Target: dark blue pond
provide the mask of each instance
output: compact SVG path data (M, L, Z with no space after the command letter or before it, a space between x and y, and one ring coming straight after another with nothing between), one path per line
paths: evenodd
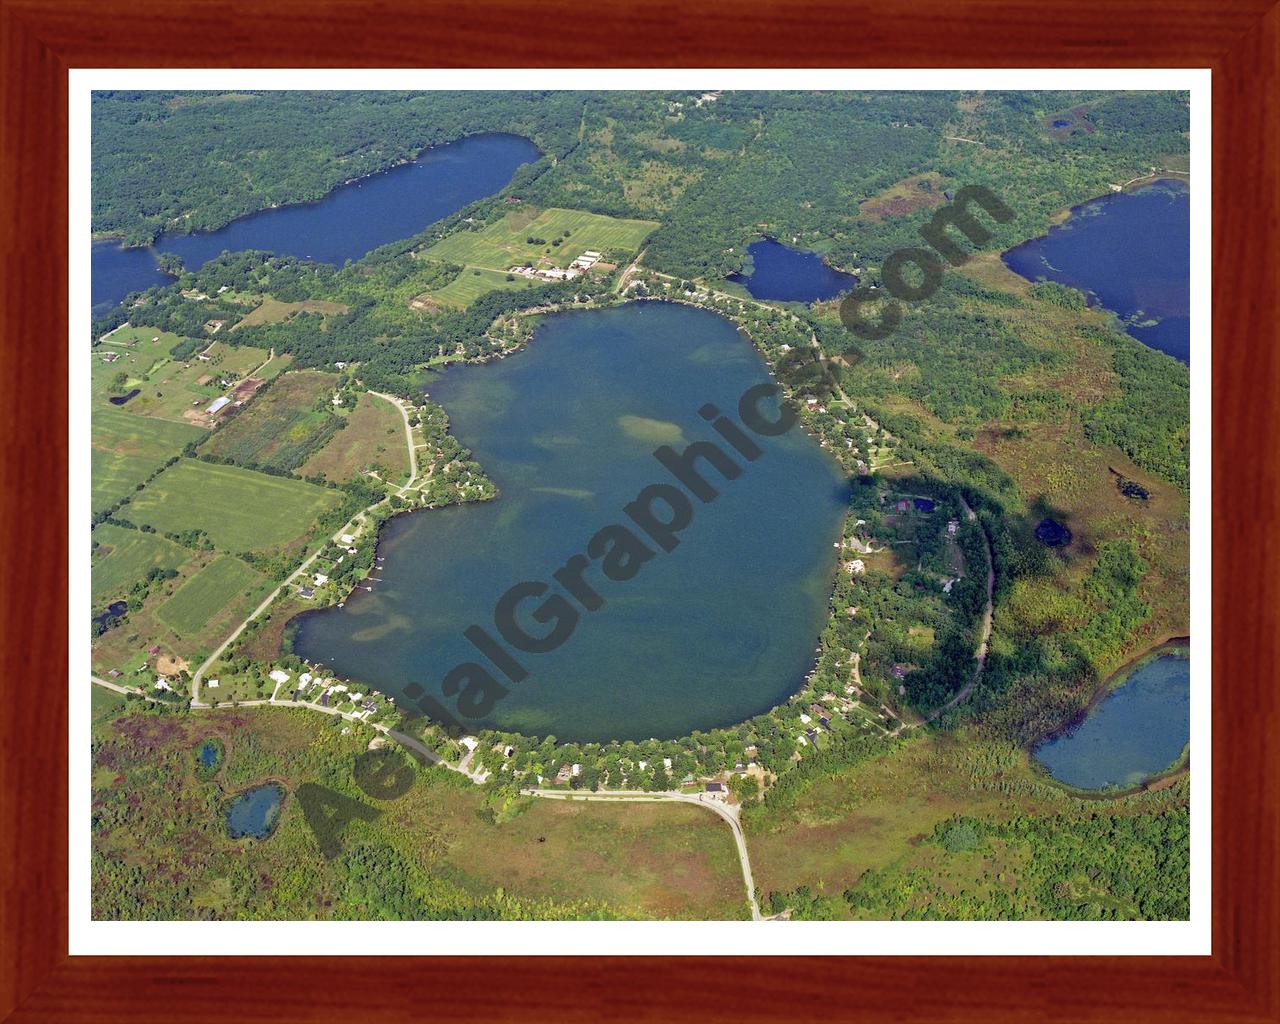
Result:
M1131 336L1188 364L1190 355L1189 295L1190 291L1190 190L1181 181L1161 180L1133 192L1112 194L1089 202L1075 209L1065 223L1051 229L1047 235L1019 245L1004 254L1005 265L1029 280L1047 279L1084 291L1092 304L1102 306L1119 314Z
M152 249L123 249L114 241L94 244L92 258L92 299L95 312L119 303L128 293L171 281L156 265L157 253L177 253L188 270L196 270L223 251L264 250L336 265L359 258L374 248L411 235L471 203L502 190L520 166L538 159L540 151L526 138L507 134L485 134L427 150L417 160L340 187L322 200L265 210L239 219L214 232L161 236Z
M208 770L215 768L221 758L221 750L219 744L210 739L204 741L198 749L197 756L202 768Z
M727 279L745 285L753 297L761 299L810 303L834 298L856 286L857 277L833 269L816 253L795 249L770 239L751 243L748 250L751 261L749 274L733 274Z
M247 790L229 804L226 813L227 835L233 839L251 837L260 839L268 837L274 830L279 817L279 813L284 794L283 788L274 782Z
M1133 786L1175 763L1189 740L1189 658L1171 654L1162 655L1134 670L1122 684L1102 699L1080 725L1043 743L1033 755L1059 781L1084 789Z
M547 317L525 350L491 364L453 366L428 391L449 413L453 434L474 453L501 491L496 500L400 516L384 528L377 553L385 559L373 592L358 591L340 608L304 613L294 636L294 651L401 700L409 684L421 684L452 713L458 703L442 697L443 677L456 665L483 660L463 633L473 623L494 631L496 601L518 581L545 581L606 525L634 523L622 510L648 485L675 480L653 451L718 437L698 411L710 402L736 419L740 395L770 378L766 363L730 321L704 310L668 303L639 302L608 309L568 312ZM761 441L756 461L736 460L741 474L728 480L699 460L718 497L698 502L673 551L652 545L633 579L606 578L599 549L584 574L605 604L590 612L577 600L564 613L574 624L573 635L549 652L518 655L529 675L494 704L480 724L574 741L668 737L742 721L793 694L810 667L826 616L849 485L836 463L799 427ZM519 612L525 629L545 636L547 619L533 622L542 599L525 601Z

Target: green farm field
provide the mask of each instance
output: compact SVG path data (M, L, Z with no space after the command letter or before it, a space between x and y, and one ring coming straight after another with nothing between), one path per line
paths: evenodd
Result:
M103 523L93 530L92 537L99 545L92 564L92 594L95 602L122 597L134 583L141 579L154 568L178 569L192 554L179 545L163 537L154 534Z
M267 579L238 558L224 554L184 583L157 611L158 617L181 636L194 636L230 604L238 599L244 604L249 605L266 589Z
M94 512L103 511L134 492L135 488L171 457L178 455L186 444L203 436L205 431L193 425L147 418L109 407L94 409L92 421L91 506Z
M532 282L527 278L516 276L514 281L507 281L507 273L476 267L467 267L454 280L439 290L426 293L427 297L443 304L459 308L464 308L481 296L495 290L513 290L532 287Z
M535 214L531 209L515 212L479 231L458 231L427 250L424 255L441 260L470 266L504 271L511 266L535 263L541 259L564 268L586 250L596 250L608 256L633 254L658 224L652 221L617 218L581 211L550 208ZM545 239L545 244L529 244L528 237ZM562 245L552 246L552 240L563 238Z
M129 505L128 519L139 525L148 525L163 533L179 533L189 530L203 530L217 547L229 552L262 551L285 545L311 531L321 513L339 504L338 494L302 481L268 475L237 467L184 459L158 476Z

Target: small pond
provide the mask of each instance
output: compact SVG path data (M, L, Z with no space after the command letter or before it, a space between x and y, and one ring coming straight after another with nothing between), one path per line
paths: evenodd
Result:
M139 388L135 388L123 395L111 397L109 400L111 404L118 406L122 406L141 393Z
M1035 535L1040 542L1051 547L1061 547L1070 543L1072 536L1070 529L1063 524L1051 518L1045 518L1040 521L1036 528Z
M233 839L248 837L263 839L269 837L275 829L284 795L284 788L276 783L269 783L247 790L231 801L226 810L226 824L228 836Z
M745 285L752 296L759 299L810 303L833 299L855 287L859 280L853 275L838 271L828 266L819 254L790 247L771 239L751 243L748 249L749 258L748 273L731 275L728 280Z
M1034 752L1034 757L1056 780L1084 790L1134 786L1176 763L1189 741L1190 716L1189 693L1189 658L1183 653L1165 653L1139 666L1121 684L1100 700L1080 723L1047 739Z
M109 625L116 619L124 615L128 608L127 602L123 600L117 600L108 605L105 611L93 619L94 624L105 628Z
M221 743L212 737L203 741L196 751L199 766L205 774L212 774L218 766L222 758L223 752Z

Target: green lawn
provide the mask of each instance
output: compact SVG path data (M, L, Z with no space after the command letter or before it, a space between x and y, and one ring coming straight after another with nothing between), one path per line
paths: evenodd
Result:
M177 568L190 557L190 552L175 543L157 535L104 523L93 530L92 538L108 551L105 555L95 555L92 565L92 594L95 602L122 597L134 583L142 578L153 568Z
M297 480L274 476L237 467L184 459L160 475L128 505L128 519L138 525L146 524L163 533L179 533L194 529L203 530L217 547L230 552L261 551L285 544L307 534L324 511L337 505L341 499L336 492Z
M531 282L527 278L516 276L514 281L508 281L506 273L485 269L468 267L463 269L460 275L447 285L439 290L427 293L429 297L447 305L463 308L482 295L497 289L510 290L531 287Z
M203 569L181 586L157 611L158 617L181 636L192 636L197 634L230 603L242 595L247 597L265 589L266 578L238 558L223 555Z
M204 429L192 425L137 416L115 408L95 408L92 417L91 505L94 512L108 508L122 498L132 494L136 487L172 456L179 454L186 444L205 435Z
M532 210L514 212L479 231L457 231L426 251L425 256L466 266L503 271L513 265L521 265L546 259L563 268L586 250L600 251L607 259L611 254L620 258L634 253L658 224L650 221L615 218L583 211L549 208L531 217ZM545 244L529 244L528 237L545 239ZM551 244L557 238L564 239L559 247Z

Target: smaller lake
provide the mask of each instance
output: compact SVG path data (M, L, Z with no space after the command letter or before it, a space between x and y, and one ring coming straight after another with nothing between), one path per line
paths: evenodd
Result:
M418 159L339 187L321 200L267 209L238 219L214 232L162 235L152 248L123 248L116 242L95 242L92 251L92 305L98 313L122 301L130 292L172 282L157 266L158 253L177 253L187 270L194 271L224 251L264 250L339 266L385 244L408 237L477 200L500 192L522 165L537 160L542 153L528 138L493 132L428 149Z
M275 783L268 783L245 791L228 805L226 813L227 835L233 839L248 837L263 839L271 835L276 825L284 795L283 787Z
M750 274L732 274L728 280L745 285L752 296L759 299L810 303L833 299L855 287L859 280L853 275L838 271L828 266L819 254L789 247L771 239L765 239L751 244L747 250L751 261Z
M118 600L109 604L105 611L93 619L94 624L105 628L114 622L114 620L124 615L128 608L127 602L123 600Z
M1119 314L1132 338L1189 364L1190 355L1190 190L1177 180L1163 179L1131 192L1110 194L1076 207L1064 223L1051 229L1047 235L1025 242L1003 254L1005 265L1028 280L1051 280L1085 292L1091 305L1099 305Z
M1034 752L1035 759L1045 766L1056 780L1083 789L1134 786L1174 764L1189 741L1190 713L1189 699L1190 659L1176 654L1163 654L1135 669L1121 685L1102 699L1080 725L1042 744Z

